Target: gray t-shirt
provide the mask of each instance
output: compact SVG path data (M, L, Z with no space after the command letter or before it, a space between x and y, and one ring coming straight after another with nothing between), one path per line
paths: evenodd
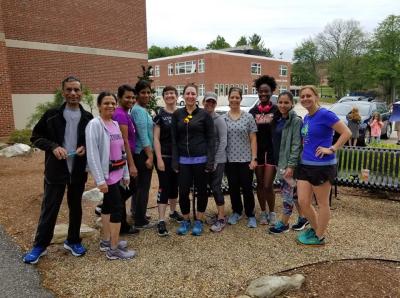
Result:
M223 117L226 122L227 126L227 156L228 162L250 162L252 158L250 139L249 134L257 132L257 126L253 117L251 114L242 111L239 119L235 120L231 119L228 112Z
M80 109L70 109L66 107L63 112L63 116L66 121L66 125L65 130L63 146L67 151L68 153L76 151L77 147L77 139L78 125L81 117L81 113ZM69 172L71 173L74 159L74 156L68 156L67 160L67 164Z

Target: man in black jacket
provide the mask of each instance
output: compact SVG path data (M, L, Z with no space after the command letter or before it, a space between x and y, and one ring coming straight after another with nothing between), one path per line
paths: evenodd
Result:
M69 211L69 226L67 239L64 243L64 248L68 250L75 256L83 256L87 250L81 245L80 231L82 212L81 200L87 178L86 165L85 136L85 128L89 121L93 118L92 114L83 109L80 103L82 95L82 87L79 79L71 76L62 81L62 92L65 102L61 107L48 110L34 127L31 139L33 145L45 151L44 192L39 222L32 250L27 253L22 260L26 263L33 264L37 263L40 257L46 254L46 249L52 239L58 214L66 188Z

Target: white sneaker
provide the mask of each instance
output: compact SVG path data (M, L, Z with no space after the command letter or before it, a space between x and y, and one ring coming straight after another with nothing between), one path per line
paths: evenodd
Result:
M109 249L106 253L106 257L111 260L122 259L130 259L135 257L136 256L136 252L133 250L122 250L118 248L116 249Z

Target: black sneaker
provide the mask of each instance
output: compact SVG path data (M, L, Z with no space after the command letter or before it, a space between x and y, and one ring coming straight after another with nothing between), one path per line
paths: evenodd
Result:
M181 215L176 211L175 211L169 215L169 218L173 220L174 220L179 223L183 221L184 219L182 215Z
M141 224L136 224L136 228L139 229L149 229L154 228L156 224L153 222L147 221L147 219L145 223L140 225Z
M120 234L124 234L131 235L137 234L141 231L138 229L133 225L131 226L130 226L126 228L124 228L120 230Z
M158 235L162 237L168 236L169 234L168 230L166 229L166 225L164 221L160 221L157 226L158 228Z
M298 216L297 223L293 225L292 226L291 228L296 231L300 231L304 229L309 223L307 219L303 217Z

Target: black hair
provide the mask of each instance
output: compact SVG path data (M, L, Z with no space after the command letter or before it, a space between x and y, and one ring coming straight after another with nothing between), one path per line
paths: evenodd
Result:
M149 81L141 79L142 80L139 80L136 84L134 90L135 88L136 94L139 94L140 91L144 89L149 88L151 91L151 83Z
M278 97L278 101L280 97L286 95L287 95L292 103L293 104L294 104L294 100L293 95L290 91L284 91L280 93Z
M78 77L73 76L69 76L65 78L62 82L61 87L62 85L62 90L64 90L65 83L68 82L79 82L81 86L82 89L82 85L80 79L76 78Z
M191 87L195 88L196 92L197 95L198 91L198 88L196 84L194 83L188 83L188 84L184 86L183 93L184 95L187 88Z
M241 88L237 87L230 87L229 91L228 92L228 98L229 98L232 92L238 92L240 96L241 100L242 98L242 93L243 93Z
M164 98L164 94L169 91L175 91L173 92L177 95L175 96L178 96L178 92L176 88L173 86L169 85L169 86L164 87L162 91L162 95Z
M258 91L261 85L266 84L271 88L271 92L273 92L276 90L277 84L273 76L263 75L254 80L254 86L256 89Z
M131 92L133 92L135 95L135 90L132 85L126 84L124 84L118 87L117 96L119 99L123 97L123 96L126 91Z
M117 97L112 93L108 91L103 91L98 95L97 100L97 105L100 106L104 98L104 97L108 96L112 96L115 100L116 104L117 102Z

